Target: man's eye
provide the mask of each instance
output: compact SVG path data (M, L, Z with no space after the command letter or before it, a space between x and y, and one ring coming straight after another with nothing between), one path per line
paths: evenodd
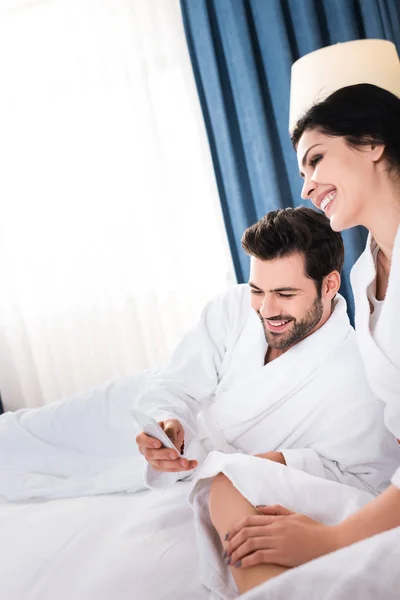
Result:
M322 158L322 155L316 155L309 161L309 165L314 168L319 163Z
M284 298L292 298L296 295L294 294L288 294L278 293L278 296Z
M251 289L251 293L256 295L260 295L263 293L259 290L257 290Z

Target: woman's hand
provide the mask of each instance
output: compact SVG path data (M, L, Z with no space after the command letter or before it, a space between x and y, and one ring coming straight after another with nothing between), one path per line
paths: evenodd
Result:
M339 546L335 527L324 525L312 519L300 514L294 513L280 506L256 507L261 514L245 518L241 521L227 534L225 550L227 565L245 568L263 563L277 564L288 567L295 567L320 556L336 550Z

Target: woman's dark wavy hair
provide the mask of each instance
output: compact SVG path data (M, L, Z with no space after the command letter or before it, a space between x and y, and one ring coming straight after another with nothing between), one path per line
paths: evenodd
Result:
M246 230L242 237L241 244L246 253L261 260L272 260L298 253L304 256L306 274L310 279L314 280L318 295L321 295L323 278L333 271L341 272L344 259L344 248L341 234L332 230L329 219L325 215L307 207L302 206L295 208L286 208L272 211Z
M299 141L305 131L309 129L315 129L327 135L335 137L343 136L350 147L359 147L365 145L374 145L383 144L385 148L383 156L390 170L394 169L400 174L400 99L395 95L375 85L363 83L342 88L334 92L324 100L312 106L297 123L291 135L292 145L296 148Z

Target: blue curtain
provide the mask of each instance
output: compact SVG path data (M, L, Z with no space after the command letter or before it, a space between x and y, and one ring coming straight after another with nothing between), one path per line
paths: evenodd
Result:
M288 123L291 65L298 58L319 48L339 42L365 38L390 39L400 50L400 10L398 0L181 0L182 13L189 50L208 135L226 228L238 281L246 281L248 276L248 258L241 249L240 242L243 231L269 211L279 207L294 206L302 203L300 196L301 184L295 155L288 134ZM366 231L359 228L343 232L346 254L342 291L348 302L351 317L354 309L349 279L349 271L365 245Z

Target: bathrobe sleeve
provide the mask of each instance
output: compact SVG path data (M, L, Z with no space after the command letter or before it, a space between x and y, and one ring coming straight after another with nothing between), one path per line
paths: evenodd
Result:
M158 421L169 419L178 419L184 428L186 450L196 437L197 426L196 419L202 402L213 395L219 379L219 373L232 337L240 326L240 320L244 310L248 315L248 295L247 286L238 285L216 299L207 304L195 329L186 335L173 354L166 369L152 377L148 387L138 399L136 405L138 409L150 415ZM146 483L151 487L166 487L180 478L181 474L171 473L159 473L146 464ZM184 477L189 474L184 472Z
M317 453L312 448L303 448L301 449L280 449L283 455L287 466L306 472L317 477L325 478L325 473L323 461Z
M373 398L369 391L360 389L360 397L358 402L350 408L343 402L338 402L330 419L321 420L321 425L311 443L305 448L280 448L288 466L302 470L314 476L321 477L370 491L375 494L385 490L397 465L400 464L400 448L395 438L387 432L382 419L383 406ZM392 481L400 486L400 469ZM338 385L338 393L343 392Z

